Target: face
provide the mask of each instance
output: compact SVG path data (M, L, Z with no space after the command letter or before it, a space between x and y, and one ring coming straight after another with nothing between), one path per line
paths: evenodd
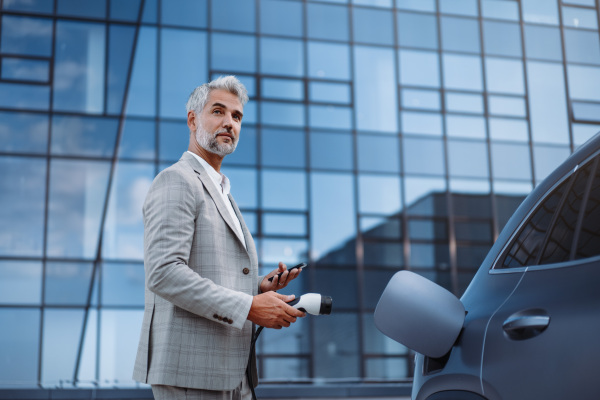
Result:
M236 95L224 90L213 90L209 95L208 100L204 108L195 120L195 132L196 140L201 147L205 150L223 157L233 152L237 145L241 128L241 124L243 107Z

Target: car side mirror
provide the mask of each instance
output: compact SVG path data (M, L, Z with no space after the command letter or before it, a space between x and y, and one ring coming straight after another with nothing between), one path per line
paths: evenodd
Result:
M431 281L419 275L409 271L404 270L396 273L390 280L379 300L374 315L375 325L383 334L417 352L433 358L442 357L450 351L462 329L465 317L465 309L460 300L450 292Z

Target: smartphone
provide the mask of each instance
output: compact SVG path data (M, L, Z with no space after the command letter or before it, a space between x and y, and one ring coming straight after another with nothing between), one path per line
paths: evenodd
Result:
M306 267L308 265L305 263L301 263L293 267L288 269L290 272L294 269L302 269ZM274 276L267 279L269 280L267 281L272 282L274 277ZM283 272L278 274L278 275L280 279L283 273Z

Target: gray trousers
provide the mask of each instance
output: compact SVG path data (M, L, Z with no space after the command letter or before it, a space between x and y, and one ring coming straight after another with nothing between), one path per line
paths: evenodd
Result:
M163 385L151 385L155 400L251 400L252 398L251 390L248 383L245 374L239 386L230 391L215 391L200 389L186 388Z

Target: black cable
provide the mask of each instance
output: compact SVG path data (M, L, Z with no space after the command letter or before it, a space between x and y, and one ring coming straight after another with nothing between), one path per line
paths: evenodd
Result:
M260 334L264 328L263 326L259 326L254 334L252 339L249 358L247 366L246 371L247 380L251 390L253 400L257 400L256 395L254 390L254 386L252 376L251 369L252 357L254 353L255 349L256 342Z

